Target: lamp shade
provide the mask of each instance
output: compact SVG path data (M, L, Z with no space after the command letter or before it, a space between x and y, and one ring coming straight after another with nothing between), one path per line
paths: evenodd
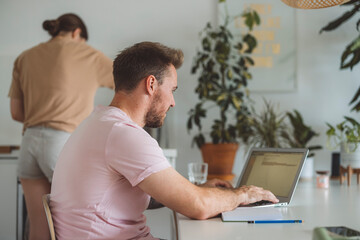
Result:
M324 8L339 5L347 2L350 0L281 0L286 4L294 8L305 9L313 9Z

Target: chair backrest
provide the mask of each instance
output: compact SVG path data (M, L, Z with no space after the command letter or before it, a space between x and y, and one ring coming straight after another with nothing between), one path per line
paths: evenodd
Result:
M50 233L51 237L51 240L56 240L55 235L55 231L53 222L49 205L50 201L50 194L46 194L42 196L42 200L46 215L47 220Z

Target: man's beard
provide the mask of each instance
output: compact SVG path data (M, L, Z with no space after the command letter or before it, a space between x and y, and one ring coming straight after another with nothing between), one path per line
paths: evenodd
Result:
M145 127L154 128L158 128L162 126L164 121L164 119L159 112L158 112L156 107L159 102L160 98L161 97L157 94L152 102L148 111L145 116Z

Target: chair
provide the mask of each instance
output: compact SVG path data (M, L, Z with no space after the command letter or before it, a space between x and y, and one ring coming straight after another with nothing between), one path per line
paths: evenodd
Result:
M173 227L175 231L175 240L179 240L179 233L178 224L178 220L176 211L173 210L172 212L173 216Z
M46 194L42 196L42 200L46 215L47 220L50 233L51 237L51 240L56 240L55 235L55 231L53 222L49 205L50 201L50 194Z

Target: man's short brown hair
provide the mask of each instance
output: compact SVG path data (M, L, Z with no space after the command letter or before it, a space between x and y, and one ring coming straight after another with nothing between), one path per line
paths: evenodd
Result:
M162 78L166 73L169 66L172 65L177 69L182 65L183 59L183 52L180 50L167 47L159 43L153 42L140 42L122 51L115 59L113 65L113 71L115 86L115 91L121 91L119 90L130 92L135 89L140 81L150 75L154 75L160 85L162 82Z

